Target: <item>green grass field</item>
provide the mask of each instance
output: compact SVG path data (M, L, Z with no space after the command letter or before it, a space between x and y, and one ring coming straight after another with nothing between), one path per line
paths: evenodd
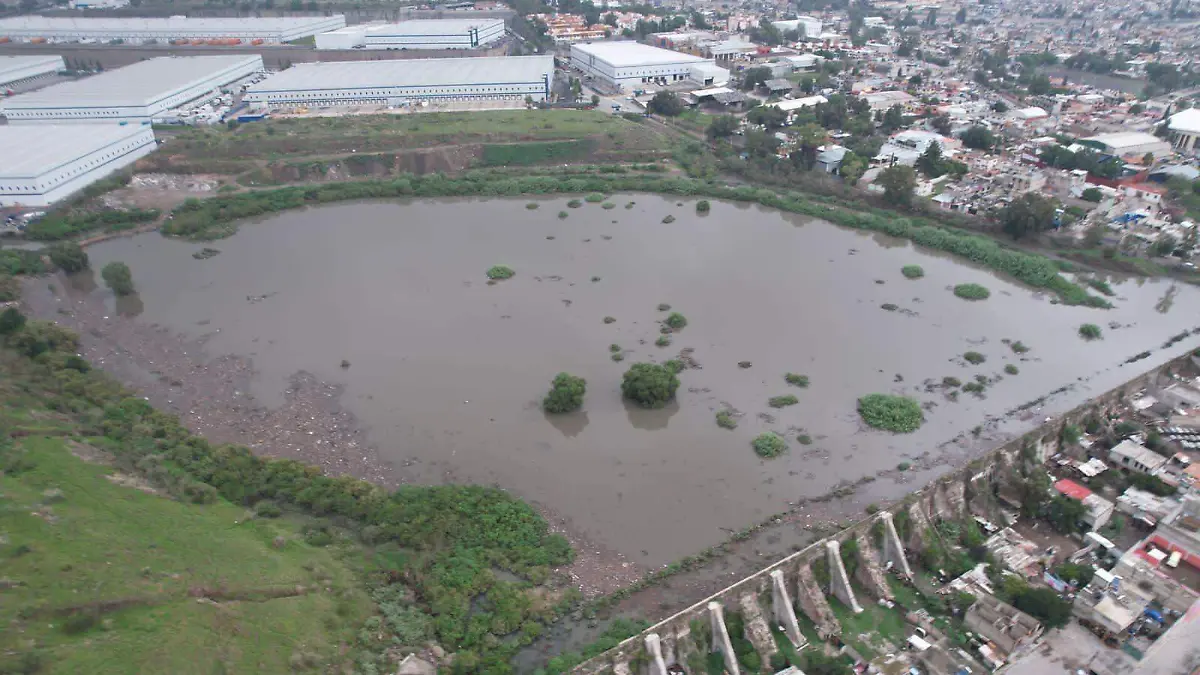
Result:
M251 518L246 510L224 502L203 506L187 504L120 483L131 479L105 464L102 456L63 437L21 436L11 451L25 468L0 474L0 635L0 672L91 673L279 673L327 666L336 660L340 644L352 640L352 632L374 609L337 545L321 549L307 545L294 522ZM8 408L8 421L23 426L31 411ZM91 459L85 463L72 450Z

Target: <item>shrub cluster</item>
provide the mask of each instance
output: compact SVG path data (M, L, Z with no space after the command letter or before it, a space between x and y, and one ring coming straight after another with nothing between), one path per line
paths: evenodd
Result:
M785 374L784 379L787 384L803 388L807 388L809 385L809 376L789 372Z
M494 265L487 270L486 275L490 280L501 280L510 278L515 275L515 271L510 267L506 265Z
M673 398L680 383L675 373L664 365L648 363L637 363L630 367L623 377L622 392L625 397L646 408L662 408Z
M764 458L773 458L785 452L788 448L786 441L779 435L771 431L767 431L755 437L752 442L752 447L757 455Z
M1078 332L1081 337L1089 341L1098 339L1102 336L1101 329L1095 324L1088 323L1080 326Z
M543 400L543 407L546 412L553 413L565 413L577 410L582 406L586 390L586 379L561 372L555 376L552 382L552 387Z
M906 265L901 270L904 277L911 279L918 279L924 277L924 271L922 267L918 265Z
M969 300L984 300L990 297L990 291L985 287L981 285L972 283L958 284L954 288L954 293L957 297Z
M923 422L923 414L920 404L912 398L896 395L870 394L858 399L858 411L864 422L873 427L899 433L909 433L915 431Z

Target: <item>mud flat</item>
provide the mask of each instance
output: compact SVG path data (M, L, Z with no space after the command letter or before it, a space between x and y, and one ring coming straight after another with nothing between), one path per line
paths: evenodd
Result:
M1200 322L1200 292L1168 281L1112 281L1117 293L1112 311L1068 307L996 275L898 241L747 205L713 203L710 214L697 214L694 203L646 195L614 195L612 210L595 203L567 209L567 198L548 199L527 210L528 199L353 203L286 213L244 227L207 260L192 257L202 246L148 234L100 243L88 249L95 269L114 259L129 263L141 295L118 308L107 291L64 279L36 282L27 297L37 313L79 328L91 357L207 434L386 483L455 480L500 485L539 505L591 556L596 593L726 539L734 532L804 503L789 519L801 535L811 520L827 521L915 489L942 470L1167 358L1160 343ZM687 349L695 367L682 372L678 400L660 411L625 406L619 395L620 375L634 361L672 359ZM926 422L916 433L897 436L863 428L854 410L857 397L874 392L914 395L926 406ZM588 398L581 413L548 418L538 406L554 374L565 370L588 379ZM768 429L788 437L790 452L771 461L754 456L749 440ZM686 315L689 324L659 348L661 302ZM941 383L946 376L989 383L982 396L961 392L953 401ZM980 283L992 291L986 302L956 299L953 286ZM489 285L483 272L496 263L516 269L515 277ZM713 415L727 407L741 412L736 430L718 428ZM1084 343L1076 334L1081 323L1102 324L1105 339ZM804 501L851 486L858 492L837 504ZM792 393L800 402L777 410L767 405L769 397ZM908 281L899 271L909 263L923 266L925 277ZM787 371L810 377L807 389L784 383ZM794 544L783 540L747 555L755 558ZM987 361L973 366L961 358L967 350L983 353ZM1121 363L1146 349L1154 354L1132 366ZM1031 351L1018 355L1005 340L1023 342ZM613 343L625 360L611 360Z

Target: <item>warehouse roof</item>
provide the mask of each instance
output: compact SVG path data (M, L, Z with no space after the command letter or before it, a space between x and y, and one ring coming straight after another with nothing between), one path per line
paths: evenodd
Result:
M58 84L41 90L0 100L0 109L73 107L126 106L146 105L184 88L216 71L226 69L248 61L260 62L261 56L251 55L164 57L151 59L82 79Z
M5 152L0 154L0 178L32 178L47 172L61 165L70 163L96 150L144 132L146 127L139 125L86 124L40 125L0 125L0 147L5 148Z
M466 19L445 19L409 20L396 23L376 24L365 26L367 33L373 35L430 36L464 33L474 28L493 25L497 23L503 23L503 19L495 18L470 18Z
M1115 151L1119 151L1123 148L1136 147L1148 144L1165 143L1161 139L1143 132L1117 132L1097 135L1080 140L1098 142Z
M591 55L615 67L626 67L644 65L660 65L680 63L689 63L707 61L706 59L691 55L629 41L602 42L571 45L572 49Z
M545 76L553 73L553 57L548 55L529 56L425 59L304 63L280 72L251 87L247 94L268 94L273 92L327 89L354 89L376 87L404 87L464 84L511 83L525 83L539 81Z
M0 82L5 82L4 77L6 73L25 69L36 65L45 64L57 64L61 63L61 57L56 55L32 55L30 56L0 56Z
M1169 128L1174 131L1178 131L1193 134L1200 134L1200 110L1191 108L1169 116Z
M244 30L278 31L301 28L326 22L333 17L317 16L295 17L195 18L179 16L160 18L54 17L27 15L0 19L0 34L7 29L17 30L74 31L135 32L146 31L175 31L179 30L198 31Z

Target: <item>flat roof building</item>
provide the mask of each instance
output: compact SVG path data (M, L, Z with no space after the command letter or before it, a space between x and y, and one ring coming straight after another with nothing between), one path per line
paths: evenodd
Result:
M1169 155L1171 151L1171 144L1150 134L1142 132L1118 132L1097 135L1079 140L1102 147L1103 151L1116 156L1141 155L1152 152L1156 157L1163 157Z
M199 98L223 86L264 69L260 55L223 56L163 57L151 59L82 79L58 84L41 90L0 100L0 113L7 117L10 124L46 122L56 123L73 122L133 122L146 123L163 112Z
M331 16L254 18L194 18L179 16L167 18L51 17L29 15L0 19L0 37L6 37L16 42L26 42L36 39L52 42L109 41L120 40L134 45L149 41L232 39L273 43L287 42L346 26L344 15L336 14Z
M335 105L362 104L395 105L424 100L509 100L523 103L527 97L540 102L549 98L554 72L553 56L548 55L528 56L333 62L300 64L280 72L249 88L244 97L245 101L265 107L296 105Z
M65 64L62 56L42 56L0 56L0 87L21 82L65 70Z
M1110 450L1109 459L1110 463L1125 469L1148 474L1155 474L1168 462L1168 458L1158 454L1136 442L1126 439Z
M48 125L0 126L0 144L5 150L0 156L0 206L47 206L128 165L154 150L156 145L152 129L147 125Z
M630 85L655 83L664 84L692 79L692 67L704 65L698 72L704 76L708 66L716 67L712 60L628 41L578 44L571 45L571 66L617 89ZM715 78L707 82L698 82L702 85L719 85Z
M505 36L504 20L496 18L471 18L467 19L447 19L413 20L384 24L360 24L318 34L316 38L316 48L330 50L363 49L403 50L408 49L436 50L441 49L474 49L494 43Z
M1190 108L1171 115L1168 119L1168 128L1174 138L1174 146L1181 151L1191 151L1197 149L1197 140L1200 136L1200 110Z

